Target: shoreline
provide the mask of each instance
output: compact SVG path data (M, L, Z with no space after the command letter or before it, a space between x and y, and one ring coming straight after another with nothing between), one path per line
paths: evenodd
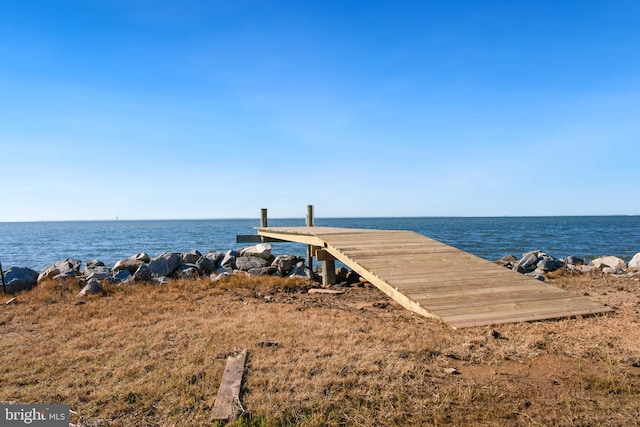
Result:
M89 286L96 293L103 281L113 284L127 284L143 282L164 283L170 279L183 279L208 277L213 281L218 280L225 275L245 274L259 276L298 277L314 281L319 281L319 271L310 271L303 257L296 255L274 255L270 244L263 243L252 246L246 246L239 250L211 251L203 254L196 250L188 252L166 252L154 257L142 252L119 260L112 265L108 265L98 259L83 261L78 259L68 258L53 263L38 271L28 267L2 266L2 272L5 285L3 288L12 293L29 290L45 281L76 281L80 284ZM542 251L532 251L522 254L521 258L511 255L506 255L492 262L526 275L532 276L544 282L546 274L565 269L578 273L588 273L597 271L616 276L632 277L640 274L640 252L635 254L628 262L621 258L610 255L589 260L572 255L562 258L556 258ZM341 266L336 272L338 282L359 280L359 275Z

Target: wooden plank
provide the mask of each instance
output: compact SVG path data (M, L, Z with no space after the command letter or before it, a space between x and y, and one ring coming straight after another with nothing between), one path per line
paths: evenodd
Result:
M460 297L450 297L438 299L418 296L414 294L409 294L409 296L424 305L429 307L429 309L439 313L443 310L455 309L460 307L469 308L481 307L486 306L498 300L504 303L513 303L543 301L551 301L550 304L559 298L565 298L568 296L563 292L556 292L534 293L528 292L516 294L512 292L506 293L495 293L487 295L477 295L466 297L463 302Z
M324 242L320 239L315 236L313 236L302 234L281 234L272 232L264 231L259 231L259 235L266 237L294 242L301 243L314 246L324 246Z
M475 275L467 273L458 275L450 274L441 274L437 272L430 271L420 275L415 271L404 273L399 273L392 276L384 275L385 279L390 283L412 285L436 283L450 283L452 286L459 282L467 282L472 281L483 282L489 284L493 282L509 282L515 284L529 284L533 287L537 284L529 277L524 277L520 278L507 275L491 275L489 271L484 273L480 272ZM374 269L369 269L374 273L378 275L383 275L384 273Z
M313 256L315 256L318 261L326 261L331 260L335 262L336 258L328 252L323 249L319 249L317 248L313 250Z
M407 263L417 263L421 261L434 261L438 256L441 259L452 260L457 257L461 259L469 259L468 257L464 258L459 256L454 249L444 248L434 248L416 247L416 249L392 248L382 251L370 251L362 252L341 250L346 256L356 257L361 261L371 261L390 262L388 261Z
M214 405L211 420L230 420L236 413L236 403L239 404L240 391L247 353L244 349L237 355L228 357L223 376Z
M479 316L453 317L448 318L446 322L457 328L461 328L508 323L515 323L529 321L550 320L568 318L582 315L582 316L602 314L612 311L611 309L604 307L604 309L601 308L588 310L580 309L569 310L565 309L556 310L541 312L528 312L512 313L490 317Z
M409 295L424 293L450 293L476 289L491 289L494 287L491 283L475 282L470 282L455 287L445 284L434 284L419 286L398 285L393 287L406 294ZM517 286L512 289L516 290L519 288L523 289L527 286ZM508 284L502 283L495 286L507 285Z
M542 312L549 310L555 310L563 307L569 309L587 308L588 304L585 302L585 298L569 295L556 300L553 304L547 301L528 301L513 303L495 302L491 304L478 307L459 307L443 310L437 310L438 314L443 317L461 316L471 314L475 316L484 313L494 314L499 312L502 313Z
M422 291L427 292L446 292L461 291L469 289L477 289L498 287L507 286L513 287L513 289L526 288L530 286L525 283L512 283L506 280L496 280L488 281L481 278L469 279L457 281L437 280L424 281L416 282L414 278L410 281L400 281L386 280L390 285L409 293L418 293Z
M236 235L236 243L254 243L273 242L277 243L288 242L287 240L278 239L266 237L263 237L259 235Z
M582 315L588 315L604 313L611 311L609 307L604 306L594 303L594 306L586 307L549 307L545 309L529 310L509 311L494 313L485 313L481 314L473 313L456 315L447 317L447 322L457 325L471 325L471 323L488 325L498 323L518 322L525 321L529 319L533 320L552 319ZM476 323L479 321L485 323Z
M416 300L426 298L433 302L437 302L443 299L464 299L478 296L482 297L487 296L493 297L497 295L503 296L529 294L533 295L542 294L556 294L571 295L568 291L554 287L540 288L533 289L527 286L490 286L492 287L479 288L477 287L465 289L451 288L448 290L444 290L420 293L407 294Z
M369 269L373 272L390 280L398 279L415 278L423 277L427 278L432 277L438 277L444 280L459 278L470 278L482 276L491 277L499 276L504 277L509 277L506 275L500 275L500 271L488 267L472 269L457 270L449 268L439 269L433 269L425 268L424 270L416 269L408 270L389 268L374 267L365 263L359 264ZM536 280L531 277L523 276L523 279L531 281ZM518 280L516 277L514 280Z
M313 288L308 290L309 295L310 294L322 294L337 295L341 295L345 293L345 291L343 290L337 290L318 288Z

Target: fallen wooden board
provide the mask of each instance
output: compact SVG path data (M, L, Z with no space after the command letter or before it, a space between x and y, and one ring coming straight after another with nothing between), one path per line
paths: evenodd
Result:
M234 356L228 356L223 376L218 393L216 397L211 419L214 420L228 420L236 414L236 401L239 405L239 398L245 363L246 362L247 350L245 350Z
M324 289L313 288L308 290L309 295L310 294L323 294L340 295L345 293L345 291L338 290Z

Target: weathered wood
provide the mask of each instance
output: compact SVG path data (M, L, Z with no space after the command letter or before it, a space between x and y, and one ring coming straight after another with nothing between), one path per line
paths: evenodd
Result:
M325 250L317 247L313 247L313 254L319 262L320 261L334 260L336 259L335 257Z
M3 289L5 296L7 293L7 291L5 282L4 273L3 271L1 261L0 264L0 275L2 283Z
M336 295L340 295L345 293L346 292L341 290L323 289L313 288L308 290L309 295L310 294L325 294Z
M268 219L267 217L268 211L266 208L262 208L261 210L261 214L260 227L268 227Z
M336 284L336 277L335 258L325 259L322 262L322 282L324 286L328 286Z
M404 307L421 315L443 320L455 328L500 323L548 319L609 312L610 308L515 272L471 254L413 232L404 231L353 229L322 227L277 227L257 229L260 235L317 246L316 255L326 253L342 262Z
M269 229L265 229L257 228L259 235L282 241L301 243L314 246L322 246L324 245L323 241L315 236L296 234L283 234L275 233L268 231L264 231Z
M287 240L285 240L267 237L262 237L259 235L236 235L236 243L255 243L278 242L290 242Z
M313 227L314 223L313 205L307 205L306 226L308 227ZM307 245L307 267L311 270L313 270L313 245Z
M237 414L237 407L240 403L240 392L246 359L247 351L244 350L236 355L227 357L227 361L222 379L217 396L215 401L211 419L214 420L228 420Z

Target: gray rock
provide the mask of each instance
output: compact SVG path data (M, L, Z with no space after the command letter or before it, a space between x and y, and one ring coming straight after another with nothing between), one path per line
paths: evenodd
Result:
M578 268L580 271L584 273L588 273L592 271L593 269L593 267L588 265L582 265L578 266Z
M348 284L354 284L360 282L361 276L357 273L354 271L350 271L347 275L347 280L346 280Z
M219 273L226 272L231 272L236 269L236 262L237 252L232 250L228 250L225 254L221 261L218 269L223 271L218 271Z
M123 259L117 261L112 270L118 272L116 271L126 270L132 274L144 263L142 260L138 260L131 258Z
M289 255L280 255L275 258L271 265L277 267L278 271L282 273L289 273L295 265L303 260L301 257Z
M545 281L545 279L544 275L542 275L534 271L534 272L525 273L525 275L529 276L537 280L541 281Z
M210 280L211 282L215 282L220 280L226 277L230 277L231 275L231 273L227 272L223 272L219 274L213 274L210 276Z
M606 267L625 269L627 266L624 260L614 256L608 256L604 257L597 258L591 261L589 264L595 268L602 269Z
M155 285L164 285L168 284L169 279L167 277L163 276L155 278L152 279L152 283Z
M37 278L37 282L39 283L46 280L51 280L60 273L60 270L52 266L49 266L42 270Z
M273 266L266 266L268 267L256 268L252 268L247 271L249 274L254 275L271 275L277 272L277 267Z
M202 274L208 276L212 273L216 271L216 261L206 256L202 256L196 261L195 265Z
M546 258L539 261L536 266L536 270L540 270L544 272L552 272L558 270L564 266L564 262L551 258Z
M151 257L147 254L143 252L134 255L130 257L130 259L143 262L144 263L149 263L151 259Z
M638 253L636 253L629 263L628 266L628 268L638 270L640 270L640 252Z
M203 256L200 252L196 250L192 250L191 252L187 253L182 253L182 258L183 264L194 264Z
M182 255L179 253L175 253L165 253L151 259L148 266L154 276L158 277L161 276L168 276L176 270L182 263Z
M515 263L512 269L520 273L525 273L533 271L538 261L538 257L539 251L534 251L523 254L522 258Z
M152 279L152 271L148 265L146 264L141 264L136 271L131 277L131 279L135 282L150 282Z
M209 251L208 253L203 256L211 260L217 264L224 258L225 254L224 252L218 251Z
M87 262L86 261L85 268L86 271L86 268L97 267L105 266L104 262L101 261L97 259L95 259Z
M132 275L129 271L129 270L124 269L119 271L118 271L113 274L112 279L119 282L123 282L129 279Z
M242 256L236 258L236 267L238 270L245 271L256 268L262 268L267 266L268 264L267 260L258 257L248 256Z
M81 297L85 296L88 294L95 294L102 293L104 290L101 282L97 279L92 279L87 282L87 283L82 289L77 296Z
M103 266L89 266L85 268L83 274L85 278L90 280L93 279L103 280L111 277L113 273L109 267Z
M241 249L239 256L242 257L255 257L262 258L266 260L270 259L272 254L271 249L271 245L267 243L262 243Z
M80 271L81 261L76 259L67 258L61 261L59 261L44 268L40 273L38 277L38 281L55 278L60 275L64 275L61 277L68 277L71 275L68 273L73 273L73 275L80 276Z
M339 267L336 271L335 280L336 278L336 283L342 283L347 281L347 276L348 278L349 271L347 268L343 267Z
M622 269L618 268L608 267L604 267L603 269L602 267L602 272L606 274L613 274L618 275L623 273L624 272Z
M73 271L67 271L63 273L61 273L53 277L52 280L56 281L57 280L64 280L72 278L76 278L79 276Z
M584 265L585 263L584 259L574 256L568 256L565 261L566 261L566 264L571 265Z
M200 276L198 269L195 264L183 264L175 271L174 275L178 278L187 279L191 279L196 278Z
M507 268L512 268L517 261L517 258L513 255L510 254L503 257L499 259L494 261L497 264Z
M38 277L39 275L37 271L28 268L20 267L11 267L4 272L5 283L7 292L12 293L29 290L36 286L38 282Z
M304 261L300 261L292 268L289 274L289 277L294 278L304 278L309 280L313 280L313 274L311 270L305 265Z

